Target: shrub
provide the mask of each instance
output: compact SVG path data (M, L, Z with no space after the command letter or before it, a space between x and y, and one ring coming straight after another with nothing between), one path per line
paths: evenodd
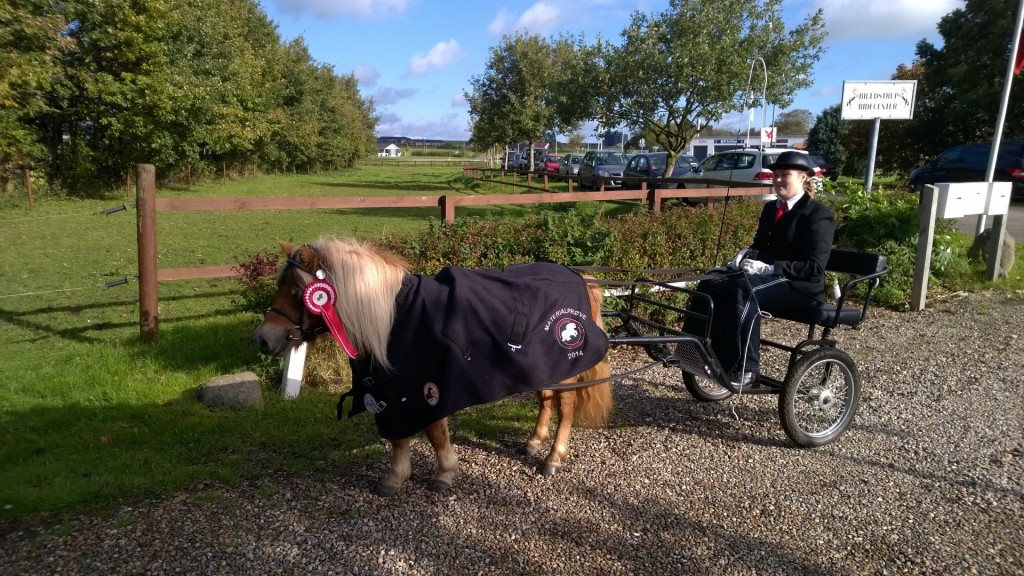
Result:
M278 253L270 252L262 252L251 255L247 260L241 262L232 269L240 273L238 280L241 285L239 299L234 302L245 312L249 312L262 316L271 305L277 290L276 275L281 266L281 258Z

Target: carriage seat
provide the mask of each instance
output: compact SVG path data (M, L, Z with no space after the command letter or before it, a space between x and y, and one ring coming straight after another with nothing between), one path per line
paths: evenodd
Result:
M812 325L834 328L840 325L855 327L864 321L867 315L871 292L878 283L880 278L888 273L887 257L883 255L833 248L826 267L826 271L838 274L847 278L840 290L840 296L835 303L820 303L816 305L787 311L783 314L774 314L775 317ZM868 281L866 291L862 296L862 305L850 305L847 301L853 287Z

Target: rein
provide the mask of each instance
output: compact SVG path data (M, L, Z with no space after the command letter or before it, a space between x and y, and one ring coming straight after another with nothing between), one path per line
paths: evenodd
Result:
M313 340L318 335L323 333L327 330L325 326L318 327L310 331L303 326L307 312L304 307L298 319L291 316L276 306L272 306L266 310L266 313L274 313L282 317L295 325L293 329L289 331L288 340L299 340L306 342ZM299 336L292 335L297 329Z
M670 368L675 365L667 359L660 361L655 361L635 369L625 372L616 374L603 378L563 385L557 385L544 388L542 390L565 391L569 391L587 387L611 381L616 381L651 369L657 366L662 366Z

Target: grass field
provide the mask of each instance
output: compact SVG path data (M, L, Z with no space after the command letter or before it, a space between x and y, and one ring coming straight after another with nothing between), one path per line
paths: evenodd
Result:
M279 469L334 474L355 458L383 458L384 449L368 416L337 422L334 417L335 393L305 389L298 400L284 401L276 392L277 382L266 382L264 410L212 412L194 400L198 385L208 377L248 370L269 373L268 360L260 357L249 339L256 318L238 311L238 282L232 279L168 282L160 284L160 336L150 345L139 341L137 283L105 288L105 283L134 276L137 270L136 215L132 209L105 216L96 213L134 199L78 200L42 195L30 213L25 196L0 196L0 416L0 517L19 517L41 512L102 508L115 501L163 495L211 480L232 481ZM160 267L234 264L257 252L277 250L276 240L310 241L327 232L371 237L416 231L438 216L437 209L169 212L158 216L157 231ZM159 189L159 197L268 197L475 194L489 189L464 179L460 169L405 166L387 170L370 166L332 174L272 176L199 186L189 190ZM501 429L529 426L530 402L510 402L481 409L481 420ZM462 214L518 214L524 207L469 207Z

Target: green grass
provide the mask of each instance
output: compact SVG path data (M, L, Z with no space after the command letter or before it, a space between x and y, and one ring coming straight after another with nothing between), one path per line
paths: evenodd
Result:
M104 200L80 200L37 193L33 212L21 194L0 197L0 419L0 517L17 518L44 512L102 509L117 501L164 495L211 480L234 482L276 470L337 475L351 462L382 461L385 452L369 416L335 421L336 394L307 387L296 401L281 399L275 381L265 382L263 410L209 410L194 399L199 383L210 377L247 370L273 375L280 362L266 363L249 340L256 318L239 311L236 279L169 282L160 284L160 333L156 343L139 341L137 283L106 289L104 283L137 273L135 210L104 216L95 213L131 200L116 195ZM157 232L160 267L235 263L257 252L277 249L276 239L309 241L326 232L369 237L418 231L439 214L436 209L168 212L158 215ZM190 190L159 189L159 197L325 196L426 195L497 191L496 187L466 181L458 168L406 166L393 170L365 167L332 174L270 176L197 186ZM480 409L484 419L520 428L523 439L530 425L520 401ZM460 215L516 215L526 207L483 207L460 210Z

